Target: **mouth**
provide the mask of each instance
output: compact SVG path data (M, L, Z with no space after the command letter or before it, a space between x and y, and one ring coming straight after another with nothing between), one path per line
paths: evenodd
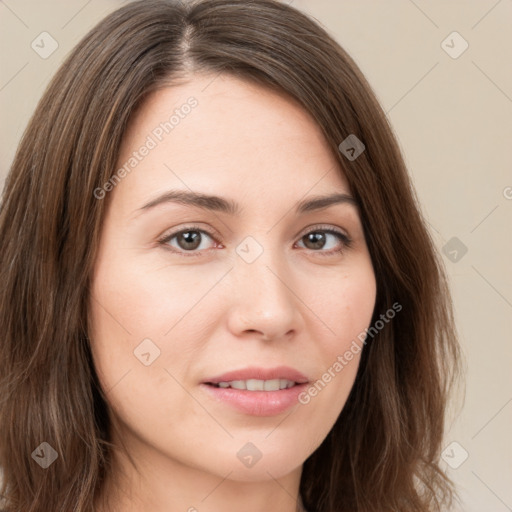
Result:
M299 384L294 381L286 379L272 379L268 380L254 379L248 379L246 380L242 380L222 381L217 383L207 382L205 384L218 388L228 389L228 388L251 391L277 391L291 388Z
M207 379L201 383L201 387L209 398L222 405L226 405L242 413L253 416L274 416L284 412L294 405L298 405L298 398L301 392L307 387L309 380L301 373L291 368L282 366L278 368L266 369L253 367L226 373L216 377Z

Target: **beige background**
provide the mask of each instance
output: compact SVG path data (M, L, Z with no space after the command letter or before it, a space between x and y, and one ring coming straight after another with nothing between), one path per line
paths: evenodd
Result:
M469 512L512 512L512 445L509 431L512 424L512 380L510 368L512 360L512 239L511 235L512 207L512 0L447 1L439 0L341 0L291 0L293 5L313 15L352 55L372 84L394 127L407 161L423 207L440 250L454 237L468 249L461 258L460 247L447 245L445 260L451 279L459 329L468 367L465 404L446 437L445 465L460 488L464 503L460 509ZM98 20L124 2L113 0L55 0L40 2L25 0L0 0L0 113L0 180L2 184L27 121L50 78L67 53ZM60 47L44 60L30 47L42 31L49 32ZM456 56L466 40L469 46L459 57L453 59L444 49ZM441 44L454 30L461 35L451 36Z

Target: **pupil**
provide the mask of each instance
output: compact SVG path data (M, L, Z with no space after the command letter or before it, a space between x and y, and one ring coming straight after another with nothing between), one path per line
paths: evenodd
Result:
M312 242L313 247L311 248L320 249L324 246L325 242L325 234L323 233L317 232L315 233L310 233L306 235L307 241Z
M200 233L196 231L190 231L182 233L178 236L178 243L182 249L193 249L197 248L200 244Z

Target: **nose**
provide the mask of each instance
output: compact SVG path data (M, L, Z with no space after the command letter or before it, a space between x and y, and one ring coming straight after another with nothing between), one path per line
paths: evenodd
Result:
M228 329L237 337L246 337L250 334L265 340L275 340L291 336L299 331L303 324L300 296L296 289L298 285L292 278L288 266L279 258L271 256L267 250L255 261L249 264L241 258L236 259L235 266L231 273L233 291L228 316Z

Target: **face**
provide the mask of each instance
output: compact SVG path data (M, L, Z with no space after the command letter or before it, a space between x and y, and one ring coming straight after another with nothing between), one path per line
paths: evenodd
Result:
M352 350L352 359L339 362L371 320L376 294L375 278L359 214L339 165L314 121L292 99L231 77L194 76L188 83L155 91L134 116L123 143L118 164L120 179L96 194L108 203L92 285L89 334L95 367L123 439L132 456L141 460L165 460L194 470L239 481L257 481L296 472L332 428L345 403L356 376L360 354ZM327 195L332 200L316 201Z

